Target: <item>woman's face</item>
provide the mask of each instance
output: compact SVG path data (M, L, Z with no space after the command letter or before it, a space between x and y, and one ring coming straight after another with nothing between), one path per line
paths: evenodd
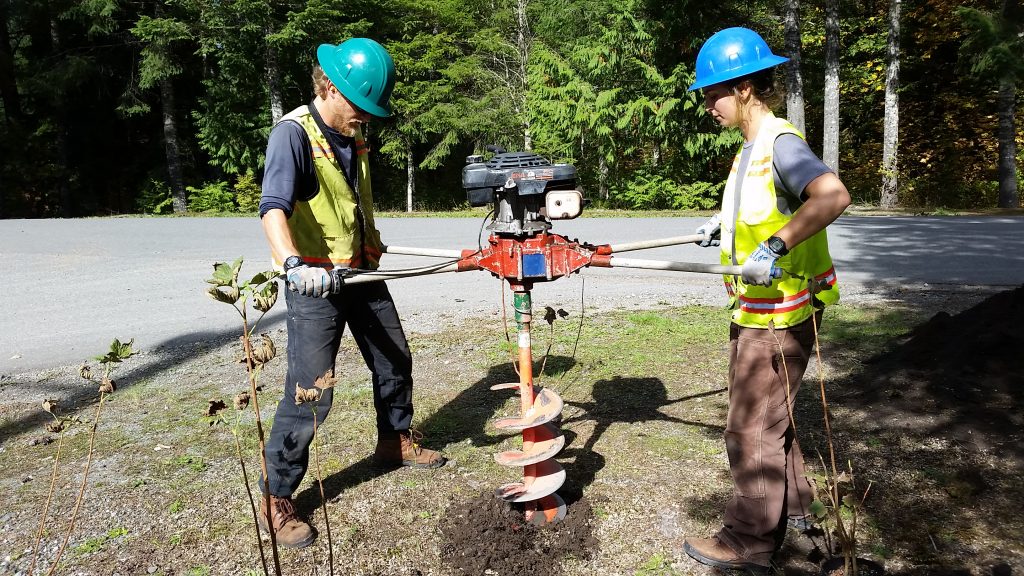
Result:
M737 105L736 96L728 85L724 83L719 83L707 87L703 89L703 93L706 111L723 127L729 127L738 126L740 122L739 113L739 108Z

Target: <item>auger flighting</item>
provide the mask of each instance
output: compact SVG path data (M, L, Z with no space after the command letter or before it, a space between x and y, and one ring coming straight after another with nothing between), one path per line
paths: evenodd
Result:
M497 464L523 468L522 480L498 487L494 493L502 500L524 504L526 521L540 525L557 522L566 516L566 503L556 492L565 481L566 472L554 458L563 448L566 440L556 424L564 402L552 389L534 387L531 338L532 312L531 291L534 283L552 281L588 266L634 268L739 275L739 266L619 258L614 253L703 241L701 234L612 245L591 245L551 233L551 221L576 218L582 213L583 195L576 187L576 169L570 164L554 164L533 153L508 153L498 148L488 147L495 155L484 163L483 156L470 156L463 171L463 184L471 207L493 205L493 218L487 228L491 233L485 246L475 250L452 250L385 246L386 253L447 258L443 263L404 271L367 271L343 269L335 272L335 284L375 281L447 272L486 270L510 284L517 330L519 382L494 385L491 390L516 389L520 397L520 416L497 419L491 424L500 431L522 433L522 449L495 454Z

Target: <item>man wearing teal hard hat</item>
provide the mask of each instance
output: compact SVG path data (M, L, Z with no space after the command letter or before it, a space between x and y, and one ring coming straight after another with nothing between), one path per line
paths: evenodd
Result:
M266 449L270 507L263 498L259 523L265 530L272 524L279 544L295 548L307 547L316 538L311 526L297 516L291 498L306 473L315 417L320 424L331 408L333 388L313 386L318 379L336 374L336 358L344 330L347 325L372 375L377 435L374 463L387 468L403 466L430 468L442 466L446 459L439 453L420 446L412 428L412 357L394 302L384 281L344 285L345 270L377 270L383 246L374 222L368 149L361 128L374 117L383 118L391 114L389 101L395 82L394 62L384 47L372 39L354 38L337 45L319 45L312 74L314 99L284 116L273 128L268 142L260 215L276 269L286 274L288 365L284 396L279 403ZM297 387L320 391L313 410L296 397Z

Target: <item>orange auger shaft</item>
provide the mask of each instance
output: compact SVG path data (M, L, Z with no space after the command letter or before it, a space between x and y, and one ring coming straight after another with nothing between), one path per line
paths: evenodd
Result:
M499 465L524 467L522 481L504 485L496 490L496 496L506 501L526 503L526 520L536 524L559 521L565 514L565 503L555 492L565 481L565 471L553 458L564 446L564 435L551 423L561 412L563 401L557 394L548 389L536 390L533 381L531 335L532 303L528 285L511 282L518 333L519 385L496 385L496 389L517 387L521 397L520 414L518 418L502 418L493 423L499 430L522 430L523 451L506 451L494 456Z

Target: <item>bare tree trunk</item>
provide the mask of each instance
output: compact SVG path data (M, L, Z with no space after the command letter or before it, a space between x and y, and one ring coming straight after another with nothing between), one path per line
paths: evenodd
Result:
M284 114L283 107L283 99L280 84L280 72L278 54L277 49L268 43L266 50L266 68L265 72L268 91L272 124L276 124ZM272 32L271 27L267 26L264 29L265 35L269 36Z
M523 131L524 151L532 151L532 139L530 123L526 100L528 89L527 68L530 51L531 34L526 11L528 0L516 0L517 36L517 46L519 59L520 99L520 110L523 117Z
M407 169L407 207L406 211L410 213L414 211L413 207L413 203L415 187L415 169L414 156L411 145L410 145L407 151L407 157L406 161Z
M786 54L790 59L786 66L786 117L801 133L805 132L805 124L803 86L801 70L801 41L799 7L799 0L787 0L784 18L785 42Z
M65 219L74 216L73 199L69 183L71 179L70 157L67 133L70 122L65 111L66 109L59 91L54 91L56 101L53 112L55 121L54 134L54 150L58 165L58 175L56 184L59 202L59 215ZM57 18L50 12L49 17L49 28L52 53L56 55L61 53L61 40L58 28Z
M599 194L602 199L608 200L609 196L608 179L609 171L609 167L603 154L601 154L599 161Z
M886 78L882 168L882 185L880 199L880 205L884 208L893 208L899 204L898 185L898 151L899 129L899 98L898 94L900 58L899 44L900 28L900 0L890 0L888 47L888 64Z
M1000 80L998 102L999 132L998 137L999 143L998 178L999 184L998 207L1003 208L1020 208L1016 170L1015 114L1016 84L1011 77Z
M159 82L160 87L166 155L172 198L173 209L175 213L183 213L187 211L187 198L183 180L176 116L176 110L174 90L171 78L165 78Z
M826 12L825 26L826 42L824 98L824 117L822 159L825 164L838 174L839 105L839 0L825 0Z
M10 125L20 120L22 115L20 97L18 92L13 52L8 24L9 17L8 0L0 0L0 98L3 104L6 122Z

